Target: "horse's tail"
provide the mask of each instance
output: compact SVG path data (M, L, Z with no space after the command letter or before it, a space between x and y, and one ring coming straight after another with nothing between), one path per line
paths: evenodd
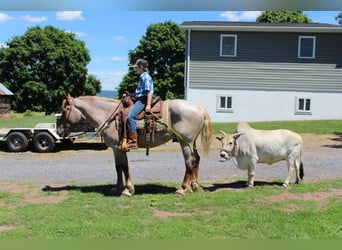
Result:
M204 155L208 155L212 138L212 131L211 120L209 115L206 109L201 106L200 107L204 115L204 121L203 126L201 130L201 141L204 153L206 154Z

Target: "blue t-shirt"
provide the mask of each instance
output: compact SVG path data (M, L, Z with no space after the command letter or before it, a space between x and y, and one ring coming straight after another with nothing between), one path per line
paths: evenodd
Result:
M139 77L139 81L137 87L135 91L135 97L139 97L146 96L147 94L147 92L151 92L153 96L154 89L152 77L147 73L149 72L143 72Z

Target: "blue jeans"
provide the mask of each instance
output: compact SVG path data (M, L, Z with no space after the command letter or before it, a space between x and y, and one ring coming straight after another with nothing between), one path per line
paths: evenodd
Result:
M136 132L137 130L137 121L139 113L144 110L145 106L146 106L147 98L146 96L137 98L135 103L131 109L128 115L127 122L127 132Z

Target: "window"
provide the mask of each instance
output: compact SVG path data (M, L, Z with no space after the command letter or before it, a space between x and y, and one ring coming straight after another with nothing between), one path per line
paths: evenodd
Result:
M309 98L303 98L299 97L301 98L296 98L296 113L300 113L298 114L305 113L311 113L311 99Z
M219 111L228 112L232 112L233 110L232 100L232 96L227 96L219 95L217 99L217 110Z
M313 59L315 58L315 46L316 38L313 36L301 36L299 37L298 52L298 58L302 58Z
M236 55L237 36L235 35L221 35L220 54L220 56L235 57Z

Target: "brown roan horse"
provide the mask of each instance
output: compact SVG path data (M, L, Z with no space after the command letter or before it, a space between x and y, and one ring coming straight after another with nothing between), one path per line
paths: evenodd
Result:
M212 131L210 118L206 110L202 106L179 99L174 100L165 100L163 106L163 115L162 122L165 126L155 132L154 136L154 140L150 142L150 147L154 147L159 146L175 138L179 141L181 147L185 162L186 169L184 178L180 188L176 192L176 194L184 195L190 193L199 189L198 176L200 156L196 147L196 140L200 135L203 150L206 155L209 150L212 135ZM121 102L110 98L106 98L91 96L84 96L76 98L67 95L62 104L62 115L57 128L59 134L65 134L74 125L83 120L87 121L91 125L101 130L101 134L106 145L112 148L114 155L117 178L117 183L110 192L117 195L132 196L135 190L130 175L127 153L120 149L120 143L118 123L114 120L108 124L108 117L114 116L118 106ZM146 145L146 137L139 134L138 139L138 144L143 149ZM125 179L124 184L123 175Z

